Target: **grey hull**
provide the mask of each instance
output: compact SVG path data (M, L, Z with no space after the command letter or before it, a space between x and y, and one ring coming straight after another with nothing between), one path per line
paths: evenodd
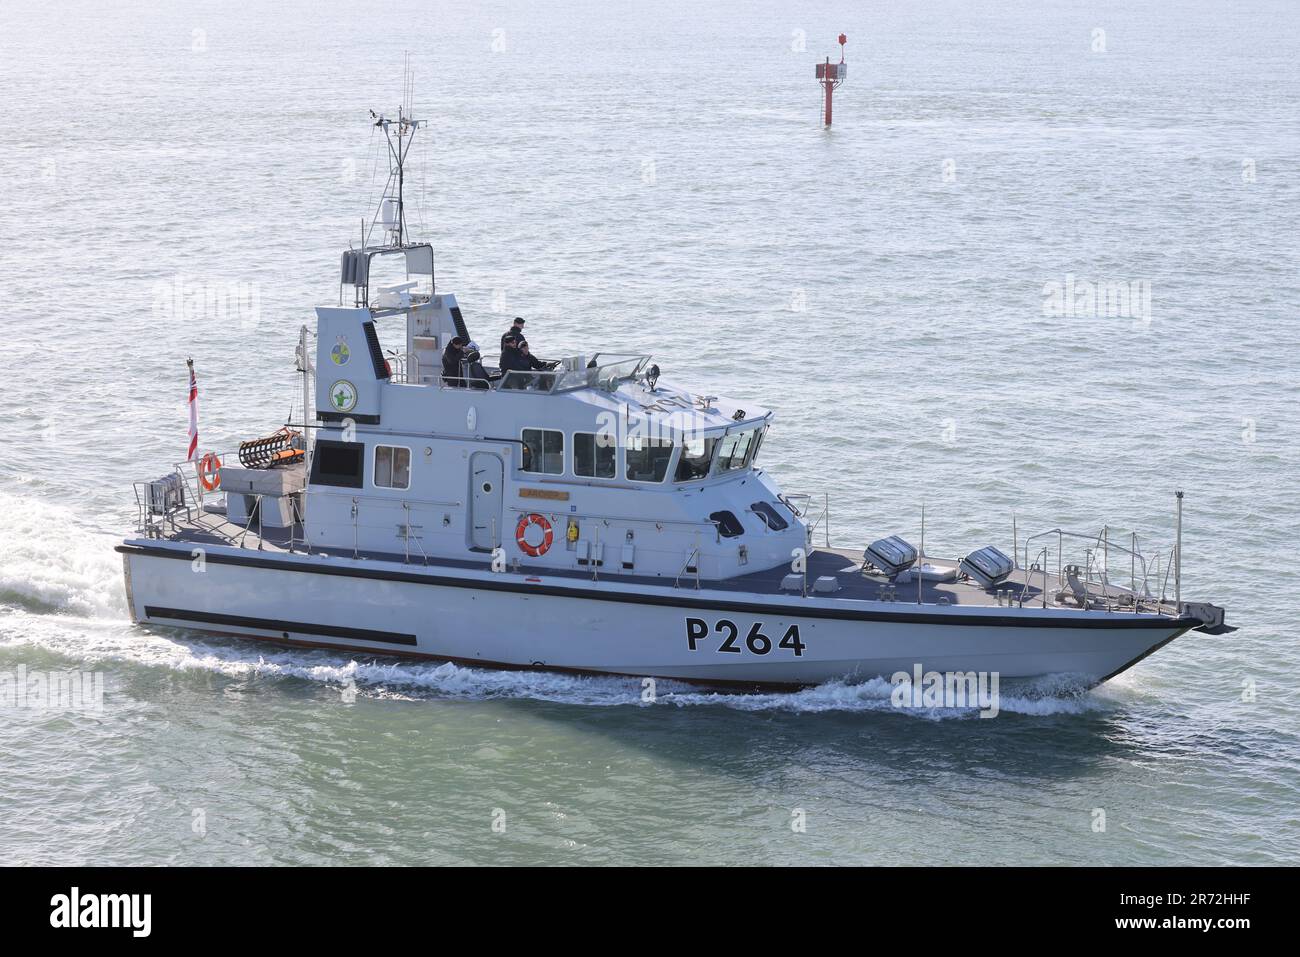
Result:
M136 620L356 652L415 656L495 667L536 668L739 685L805 686L845 677L886 676L912 670L996 672L1006 679L1068 673L1090 683L1107 680L1198 623L1164 616L998 608L964 609L626 584L615 580L581 583L544 576L411 566L400 563L293 555L260 556L236 549L207 549L199 562L187 548L140 541L122 545L132 615Z

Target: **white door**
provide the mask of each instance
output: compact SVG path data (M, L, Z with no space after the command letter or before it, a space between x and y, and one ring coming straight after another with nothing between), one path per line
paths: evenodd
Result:
M502 502L503 462L498 455L480 452L472 455L470 462L471 483L470 506L471 548L490 550L502 543L503 533L501 526L502 516Z

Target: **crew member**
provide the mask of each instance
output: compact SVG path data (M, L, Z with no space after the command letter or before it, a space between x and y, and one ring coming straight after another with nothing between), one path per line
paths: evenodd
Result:
M540 384L549 387L549 377L516 375L510 376L511 372L520 373L551 368L550 364L543 362L532 355L527 341L522 341L517 348L510 348L503 351L501 368L505 376L505 387L517 389L530 389Z
M513 350L518 348L519 343L526 341L524 334L525 319L516 316L511 326L501 337L501 353L504 358L508 349Z
M444 384L455 387L464 387L465 383L463 378L462 363L465 359L465 339L459 336L454 336L444 351L442 357L443 370L442 375Z

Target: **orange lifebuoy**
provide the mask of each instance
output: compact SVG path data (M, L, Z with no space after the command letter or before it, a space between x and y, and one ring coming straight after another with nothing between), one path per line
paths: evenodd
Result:
M197 471L199 480L205 490L214 491L218 489L221 483L220 474L221 463L219 458L215 453L209 452L204 455L199 464Z
M532 557L538 557L546 553L553 543L553 530L551 525L545 517L535 512L520 518L516 528L516 541L521 551ZM528 530L535 526L542 530L542 539L540 543L535 545L530 543L525 536Z

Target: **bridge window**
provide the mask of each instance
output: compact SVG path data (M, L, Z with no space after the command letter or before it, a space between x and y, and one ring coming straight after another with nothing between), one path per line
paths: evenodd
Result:
M626 476L629 481L650 482L662 482L666 475L668 466L673 450L673 443L668 440L658 439L654 440L638 437L629 437L627 446L624 451Z
M675 474L675 481L682 482L707 477L717 439L712 437L695 437L685 441Z
M743 468L754 436L754 429L730 434L722 438L719 443L717 471L722 472Z
M562 431L538 429L523 429L522 434L523 448L521 470L527 472L546 474L562 474L564 470L564 435Z
M613 436L588 433L574 433L573 440L574 472L577 476L604 478L614 478L616 474L616 441Z
M375 449L373 482L376 487L398 489L410 489L410 460L411 454L409 448L378 445Z

